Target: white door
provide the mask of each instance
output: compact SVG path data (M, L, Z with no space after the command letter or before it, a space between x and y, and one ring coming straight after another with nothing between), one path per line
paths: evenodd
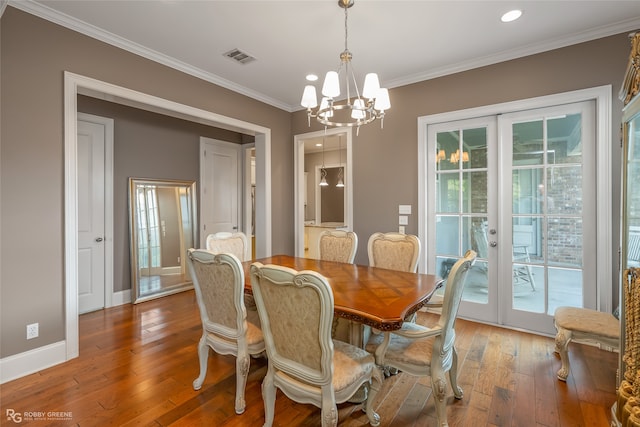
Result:
M105 125L78 120L77 150L78 168L77 190L78 194L78 293L79 313L84 313L105 308L105 129Z
M428 240L428 270L445 277L450 267L470 248L478 252L478 259L468 276L459 315L469 318L554 335L553 312L560 305L596 308L596 194L594 104L590 101L487 117L430 125L427 132L429 150L435 154L433 164L428 166L428 206L427 233L436 238Z
M201 197L201 221L200 232L201 247L203 247L208 234L224 231L229 232L235 232L241 229L239 214L241 210L239 204L242 199L239 195L241 179L241 166L239 162L241 145L224 142L202 137L200 146L201 154L201 183L200 187Z
M495 253L487 250L485 231L495 228L497 220L497 165L496 146L497 137L495 116L490 116L431 125L428 130L429 149L435 151L435 159L429 166L429 181L435 184L428 187L427 206L431 207L427 223L428 235L436 238L427 239L427 254L434 254L428 258L429 271L446 278L454 263L463 256L467 249L475 249L478 257L468 276L459 313L468 318L493 323L498 322L498 286Z
M499 120L502 159L499 168L503 185L499 238L490 241L507 242L494 247L500 259L500 275L508 285L503 288L503 324L549 334L554 334L553 315L557 306L569 306L595 308L597 302L596 211L595 100L578 103L502 115Z

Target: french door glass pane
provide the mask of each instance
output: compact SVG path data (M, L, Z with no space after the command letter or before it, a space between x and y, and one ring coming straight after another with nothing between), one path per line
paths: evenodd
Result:
M581 269L583 265L583 184L581 122L581 114L573 114L512 124L513 140L512 173L513 219L512 308L519 310L552 315L558 305L583 306L583 282Z
M487 128L477 128L452 130L436 133L436 216L436 270L439 275L446 278L452 266L469 249L474 249L479 257L469 273L462 300L488 304L488 275L487 246L488 176Z

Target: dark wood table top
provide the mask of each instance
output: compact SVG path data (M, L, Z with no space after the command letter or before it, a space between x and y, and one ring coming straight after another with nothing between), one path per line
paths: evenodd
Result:
M313 270L325 276L332 288L334 297L334 312L338 316L374 327L380 330L389 331L400 329L405 317L415 312L427 303L443 280L434 275L410 273L359 265L294 257L286 255L278 255L270 257L243 262L245 277L245 289L250 292L251 287L249 269L253 262L279 265L299 270Z

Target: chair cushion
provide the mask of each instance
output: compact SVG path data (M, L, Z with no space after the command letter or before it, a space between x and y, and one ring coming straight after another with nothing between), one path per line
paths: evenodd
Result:
M247 332L246 337L247 345L255 344L264 340L260 322L259 316L257 311L251 310L247 310L247 318L246 316L247 324Z
M558 307L555 312L554 319L557 326L568 330L597 335L609 338L618 338L620 334L620 322L611 314L590 309L573 307Z
M398 362L404 364L409 364L417 366L430 367L431 356L433 344L433 338L415 339L411 339L396 335L391 332L391 339L384 358L385 363ZM384 334L372 334L366 346L366 350L373 353L378 346L382 344L384 338ZM425 327L412 323L407 322L403 323L403 330L418 330L423 331Z
M353 345L333 339L334 351L333 363L334 367L333 384L335 392L337 393L346 387L354 383L357 379L368 376L375 367L375 361L373 355L362 349Z

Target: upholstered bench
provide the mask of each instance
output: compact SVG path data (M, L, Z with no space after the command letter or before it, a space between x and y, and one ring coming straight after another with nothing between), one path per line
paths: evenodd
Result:
M560 356L562 365L557 374L557 378L565 382L569 374L569 365L568 348L569 344L572 340L577 342L592 343L608 346L614 349L619 349L620 324L618 320L611 314L585 308L567 307L558 307L555 312L554 316L554 320L557 331L555 342L555 350Z

